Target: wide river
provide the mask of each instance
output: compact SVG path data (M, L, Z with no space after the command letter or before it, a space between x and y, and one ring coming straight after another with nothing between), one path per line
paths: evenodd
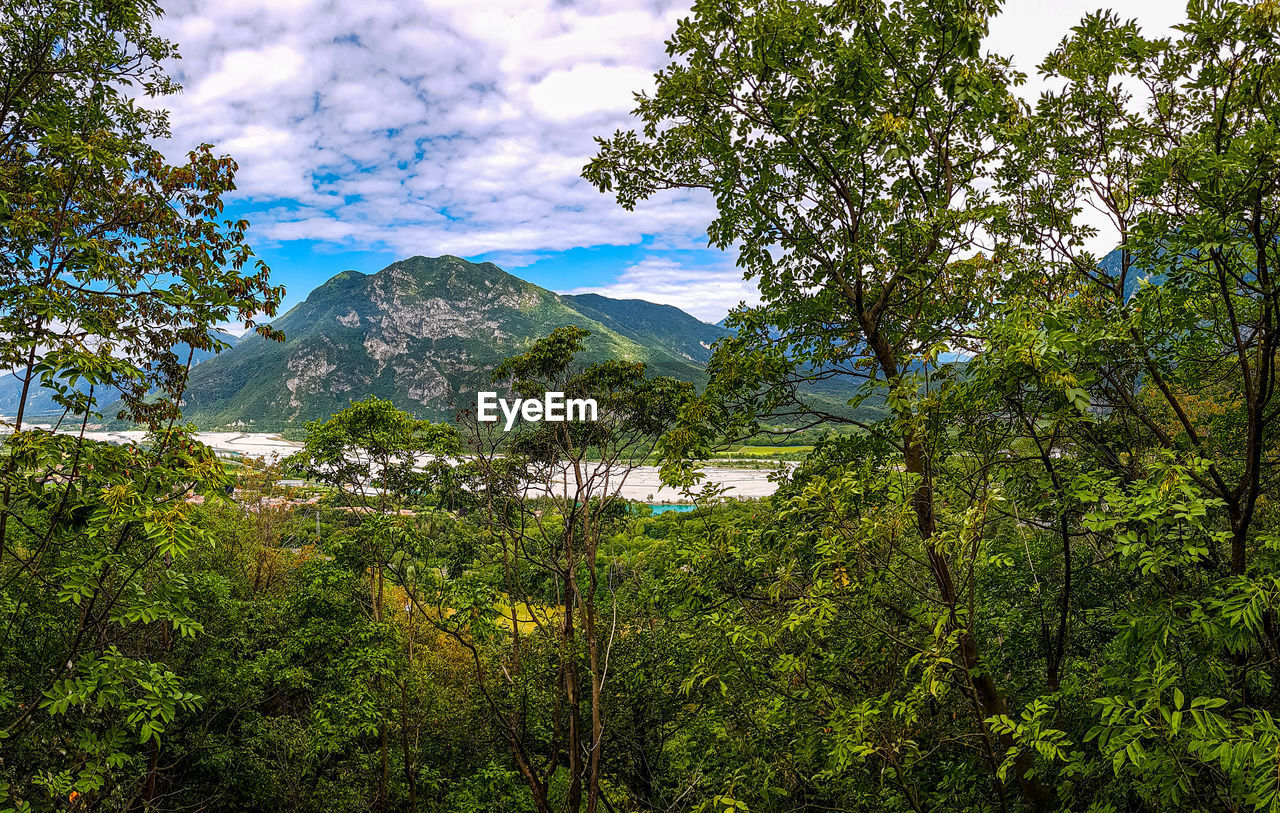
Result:
M201 432L197 438L220 454L277 460L302 448L302 444L284 439L277 434L238 432ZM707 482L729 487L728 496L740 498L763 497L774 493L777 485L769 480L770 470L763 469L728 468L713 466L705 469ZM640 466L631 472L618 492L623 498L653 503L671 502L681 500L683 496L679 491L661 486L658 467ZM117 443L139 442L145 438L143 431L92 431L85 434L89 438Z

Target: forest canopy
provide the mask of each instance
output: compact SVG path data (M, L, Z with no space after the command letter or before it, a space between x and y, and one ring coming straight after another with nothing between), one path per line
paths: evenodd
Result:
M0 359L27 383L0 450L0 811L90 810L491 811L975 811L1280 810L1280 517L1277 513L1277 349L1280 327L1280 4L1195 0L1170 36L1153 36L1112 10L1085 16L1037 66L1046 90L1030 100L1012 63L983 44L998 1L698 0L666 44L670 63L635 101L635 129L602 137L582 176L627 209L674 190L700 190L716 203L706 234L759 286L761 304L733 312L699 389L623 359L583 362L584 327L558 328L493 370L495 388L596 399L600 421L519 425L509 434L470 419L433 424L371 396L308 426L304 448L280 463L220 459L181 421L182 393L195 350L220 350L215 327L233 320L264 335L283 295L248 243L248 223L223 216L237 164L206 145L175 165L163 157L167 114L137 100L177 91L163 67L176 48L152 31L160 7L146 0L30 0L0 3ZM737 499L704 481L704 461L742 438L833 427L764 500ZM696 509L660 515L619 495L619 482L652 460ZM85 435L109 387L121 416L149 430L145 442L116 446ZM837 379L884 409L833 414L807 397L813 382ZM22 405L36 386L55 389L62 431L25 422Z

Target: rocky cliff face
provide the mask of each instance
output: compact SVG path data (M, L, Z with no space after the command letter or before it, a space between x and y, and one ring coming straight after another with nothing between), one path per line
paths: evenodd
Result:
M283 344L253 337L194 370L186 399L186 415L205 428L254 419L256 427L273 428L327 416L350 401L373 393L423 417L451 417L457 408L474 406L474 392L488 387L490 371L501 361L557 327L574 324L591 331L586 350L587 361L611 358L647 362L655 373L699 382L712 343L727 331L699 321L677 309L638 301L621 301L593 295L562 296L512 276L491 264L474 264L453 256L403 259L370 276L351 270L333 277L275 323L288 337Z

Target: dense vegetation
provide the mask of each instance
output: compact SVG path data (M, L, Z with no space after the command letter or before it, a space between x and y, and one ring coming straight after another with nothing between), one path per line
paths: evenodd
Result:
M584 357L585 330L561 327L495 368L495 383L521 394L553 389L600 400L598 423L524 424L507 435L487 424L423 422L372 396L308 425L305 450L278 466L227 467L179 423L188 365L219 323L273 314L281 294L221 207L236 165L205 147L172 166L149 144L165 135L165 115L134 96L171 92L148 0L30 0L0 4L0 202L0 359L61 400L65 434L29 428L20 404L0 456L0 810L499 811L1280 810L1280 519L1277 515L1276 361L1280 332L1280 5L1194 1L1174 38L1154 39L1107 11L1086 18L1040 66L1050 89L1030 108L1013 93L1021 77L981 46L994 1L908 3L700 0L668 44L673 63L637 106L641 129L604 139L584 175L627 207L669 188L710 189L720 212L708 231L761 286L763 304L734 313L700 391L631 362ZM736 501L699 481L697 462L768 427L805 431L813 446L768 501ZM696 512L656 516L615 496L619 478L654 454L699 503ZM887 406L882 419L863 421L817 411L798 394L812 379L852 382ZM117 447L84 439L98 386L121 394L125 417L151 431L147 443ZM1101 257L1087 251L1091 210L1105 215L1120 247Z

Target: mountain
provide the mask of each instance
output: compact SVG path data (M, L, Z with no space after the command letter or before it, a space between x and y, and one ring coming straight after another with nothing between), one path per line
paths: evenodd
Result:
M656 304L641 300L615 300L596 294L561 295L561 299L583 315L596 320L604 326L644 346L659 349L671 355L704 365L710 360L712 342L731 332L717 325L709 325L673 306Z
M38 379L28 393L25 416L38 422L44 419L60 416L64 409L53 400L54 391L39 386ZM9 416L16 415L25 379L25 369L21 374L12 372L0 375L0 415ZM120 392L114 387L107 386L98 388L95 392L95 398L100 407L108 407L120 398ZM197 350L191 354L192 367L217 356L213 351ZM173 347L172 352L184 363L190 351L189 345L182 343ZM217 339L233 346L243 338L218 331ZM81 392L88 392L88 383L81 382L76 389ZM100 410L108 415L115 415L114 407Z
M475 264L453 256L415 257L398 261L371 275L346 270L327 281L273 324L287 336L283 344L253 336L192 371L184 408L185 416L205 428L252 420L256 429L275 429L330 415L353 399L376 394L421 417L448 418L458 409L474 407L476 391L490 388L490 372L502 359L521 351L559 326L576 325L590 331L581 361L619 359L646 363L652 373L702 383L712 343L728 331L704 323L674 307L633 300L615 300L593 294L560 295L506 273L491 263Z

